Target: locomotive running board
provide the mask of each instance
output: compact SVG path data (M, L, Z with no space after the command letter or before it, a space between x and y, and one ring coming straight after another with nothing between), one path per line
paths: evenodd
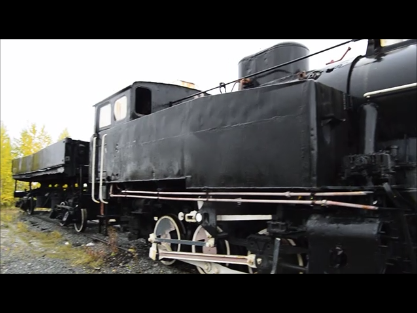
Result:
M149 251L149 256L153 261L164 259L171 259L183 261L188 263L191 262L195 262L224 263L229 264L244 265L248 266L252 268L256 268L255 261L255 255L251 254L246 256L236 255L228 255L212 254L198 253L182 252L170 251L166 251L158 249L157 243L153 243ZM201 265L193 264L199 266Z

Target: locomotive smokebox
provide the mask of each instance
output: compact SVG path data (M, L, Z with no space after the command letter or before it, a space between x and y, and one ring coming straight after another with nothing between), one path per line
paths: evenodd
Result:
M252 55L243 58L239 63L239 79L246 76L293 60L302 57L309 55L309 49L305 46L301 44L293 42L284 42L276 45ZM295 74L301 71L309 71L309 58L302 60L256 76L249 78L255 81L254 87L282 78L289 75ZM240 90L242 89L242 85L240 85Z

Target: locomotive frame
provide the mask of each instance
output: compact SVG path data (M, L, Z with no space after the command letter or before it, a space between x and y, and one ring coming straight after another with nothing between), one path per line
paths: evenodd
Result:
M193 264L202 273L416 273L416 194L416 137L416 40L408 40L385 46L382 40L370 38L366 54L349 61L331 64L322 70L308 69L308 48L295 43L281 44L243 59L240 64L240 91L213 96L203 91L162 83L136 82L96 104L95 130L90 143L89 162L78 169L88 168L88 178L80 174L82 204L71 194L66 196L67 202L52 206L52 212L64 210L60 217L63 226L74 221L76 231L83 232L89 219L98 219L106 228L112 219L127 228L130 239L145 238L150 242L150 257L170 266L177 260ZM22 203L32 200L34 194L31 190ZM28 181L34 181L40 177L32 175Z

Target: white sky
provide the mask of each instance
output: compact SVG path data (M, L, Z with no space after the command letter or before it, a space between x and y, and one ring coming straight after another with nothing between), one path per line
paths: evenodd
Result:
M1 119L6 126L9 134L12 138L17 138L22 130L32 122L40 126L44 125L54 142L66 126L72 138L89 141L93 131L94 110L92 106L107 97L136 81L152 81L170 83L179 79L194 83L199 89L208 89L217 85L221 82L228 82L238 78L238 62L245 57L281 42L294 41L304 44L313 53L345 41L347 39L321 40L280 39L275 40L1 40ZM343 55L349 45L352 49L344 59L350 59L366 51L366 39L362 41L340 47L314 57L310 58L310 69L319 69L332 59L337 60Z

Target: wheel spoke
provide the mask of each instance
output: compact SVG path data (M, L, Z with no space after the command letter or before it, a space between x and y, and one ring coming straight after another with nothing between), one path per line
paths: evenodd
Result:
M192 246L192 252L195 253L197 252L207 254L218 254L218 250L226 250L224 251L220 251L220 254L223 254L230 255L230 246L228 241L226 240L219 240L221 241L217 242L215 247L200 247ZM198 226L194 233L192 241L200 241L207 242L210 237L211 237L209 233L200 225L201 226ZM200 274L206 274L206 271L197 265L196 267ZM218 232L222 232L222 229L219 227L217 227ZM225 248L223 249L218 249L218 247L220 248L219 244L223 247ZM228 263L223 265L228 266ZM197 249L199 249L200 250L198 252ZM200 251L201 248L202 251Z
M177 221L173 217L169 216L163 216L159 218L155 226L154 231L155 235L159 238L168 239L176 239L181 240L181 235L180 228ZM164 243L159 244L159 248L163 250L170 251L180 251L182 245L178 244ZM176 260L165 259L160 262L166 265L170 265L174 264Z

